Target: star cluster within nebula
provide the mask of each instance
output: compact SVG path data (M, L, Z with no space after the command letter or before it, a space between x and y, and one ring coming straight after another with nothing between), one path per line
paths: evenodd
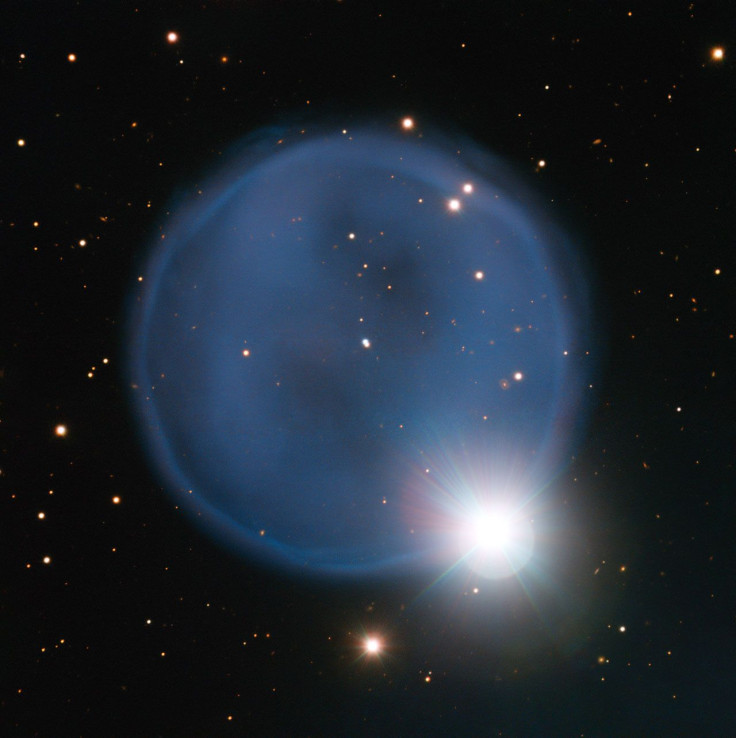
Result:
M130 368L143 441L169 490L210 534L232 549L265 562L325 574L371 574L429 567L447 569L462 561L484 577L512 575L534 555L534 517L541 494L572 444L585 390L585 282L566 237L544 217L544 211L497 159L466 140L452 140L403 121L394 126L364 125L346 130L274 132L271 128L249 138L192 202L182 204L153 250L130 312Z

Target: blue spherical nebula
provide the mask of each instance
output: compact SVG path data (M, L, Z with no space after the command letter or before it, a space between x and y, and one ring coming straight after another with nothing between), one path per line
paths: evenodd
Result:
M522 516L568 454L585 385L580 356L584 353L585 287L574 252L537 203L498 160L468 141L452 142L439 134L365 125L354 130L258 134L244 143L226 168L203 185L193 202L181 206L157 239L133 303L129 342L131 379L144 443L167 487L207 530L227 547L264 561L317 573L371 574L449 564L464 555L463 521L499 499Z

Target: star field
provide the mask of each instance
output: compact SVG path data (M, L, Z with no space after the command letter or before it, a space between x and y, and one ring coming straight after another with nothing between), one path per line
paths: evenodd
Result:
M2 239L5 263L0 475L3 554L0 726L4 735L270 735L725 736L735 734L730 667L736 653L734 575L734 231L736 156L734 9L725 3L418 4L361 2L249 3L234 1L190 5L103 3L10 4L3 14ZM148 362L136 375L130 325L133 315L151 315ZM457 165L453 176L430 176L410 158L439 150ZM521 216L500 222L495 197L535 222L526 233ZM332 145L360 152L354 169L336 178L343 156ZM298 156L307 163L276 173L271 155ZM533 256L553 231L555 259ZM475 238L494 230L509 250ZM406 555L411 563L385 568L385 561ZM559 301L562 321L542 308ZM160 461L162 436L171 456Z

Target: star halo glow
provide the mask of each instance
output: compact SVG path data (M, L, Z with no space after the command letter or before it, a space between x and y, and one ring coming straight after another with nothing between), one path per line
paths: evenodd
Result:
M428 461L424 468L416 470L404 500L404 517L414 523L410 533L434 548L427 555L446 576L452 571L470 572L484 579L499 580L517 575L534 559L536 547L535 518L541 514L540 486L535 484L522 465L509 462L510 455L474 452L455 459L448 453Z

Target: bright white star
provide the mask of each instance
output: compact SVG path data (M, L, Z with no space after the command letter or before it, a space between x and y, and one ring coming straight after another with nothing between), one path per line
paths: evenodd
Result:
M512 526L507 516L501 513L496 512L487 514L482 516L474 523L475 545L485 550L503 549L508 543L511 537L512 530Z
M487 578L498 579L514 575L527 564L532 555L534 547L534 534L532 526L528 519L519 512L502 508L492 508L481 512L468 520L460 533L460 543L468 566L477 573Z

